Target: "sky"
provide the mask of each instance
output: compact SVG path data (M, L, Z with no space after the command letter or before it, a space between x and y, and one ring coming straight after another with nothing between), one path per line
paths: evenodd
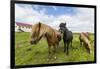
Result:
M73 32L90 32L94 33L94 9L92 8L75 7L61 6L52 6L46 5L48 6L42 5L26 4L15 4L15 22L19 22L32 24L33 25L39 22L41 22L50 26L53 28L58 30L59 28L59 24L63 22L65 23L66 21L66 27Z

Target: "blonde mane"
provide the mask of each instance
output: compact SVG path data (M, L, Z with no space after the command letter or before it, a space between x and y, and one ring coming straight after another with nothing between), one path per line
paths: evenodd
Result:
M43 36L47 37L47 41L50 41L50 43L54 43L58 41L57 37L56 33L57 35L57 31L49 26L45 24L39 22L39 23L36 24L32 26L31 37L35 35L36 35L37 39L38 38L42 36ZM39 25L40 23L40 27ZM54 41L51 41L52 40Z
M45 24L39 22L39 23L36 24L32 26L31 37L31 41L30 42L31 44L35 44L39 42L39 41L42 37L46 37L48 45L49 51L49 57L51 52L50 49L51 51L51 46L53 46L54 50L54 56L56 51L56 47L58 47L59 43L60 39L59 41L60 37L60 34L57 33L59 32L49 26ZM55 57L56 59L56 56Z

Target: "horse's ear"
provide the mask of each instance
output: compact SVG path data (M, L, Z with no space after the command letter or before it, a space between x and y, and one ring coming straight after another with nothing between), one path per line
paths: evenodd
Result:
M41 22L39 22L39 28L41 26Z
M41 24L41 22L38 23Z

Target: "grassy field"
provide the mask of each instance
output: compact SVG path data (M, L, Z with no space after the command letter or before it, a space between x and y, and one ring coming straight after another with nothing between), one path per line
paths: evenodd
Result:
M49 61L47 61L48 55L48 47L47 43L45 39L41 39L37 45L30 45L29 41L29 37L30 33L25 33L21 32L23 33L15 33L15 64L18 65L29 65L42 64L57 63L61 63L76 62L90 61L94 61L94 44L92 41L92 53L90 54L88 54L84 46L80 47L79 42L79 34L74 34L73 44L73 48L70 48L70 50L69 55L66 55L63 51L63 47L64 49L63 45L63 41L61 41L58 49L57 50L57 54L56 52L57 58L56 60L52 59ZM94 40L94 37L92 33L91 36L91 40Z

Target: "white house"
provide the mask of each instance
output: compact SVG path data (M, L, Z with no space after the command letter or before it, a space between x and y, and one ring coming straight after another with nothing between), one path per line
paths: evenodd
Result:
M15 32L31 32L32 25L30 24L23 23L17 22L15 24Z

